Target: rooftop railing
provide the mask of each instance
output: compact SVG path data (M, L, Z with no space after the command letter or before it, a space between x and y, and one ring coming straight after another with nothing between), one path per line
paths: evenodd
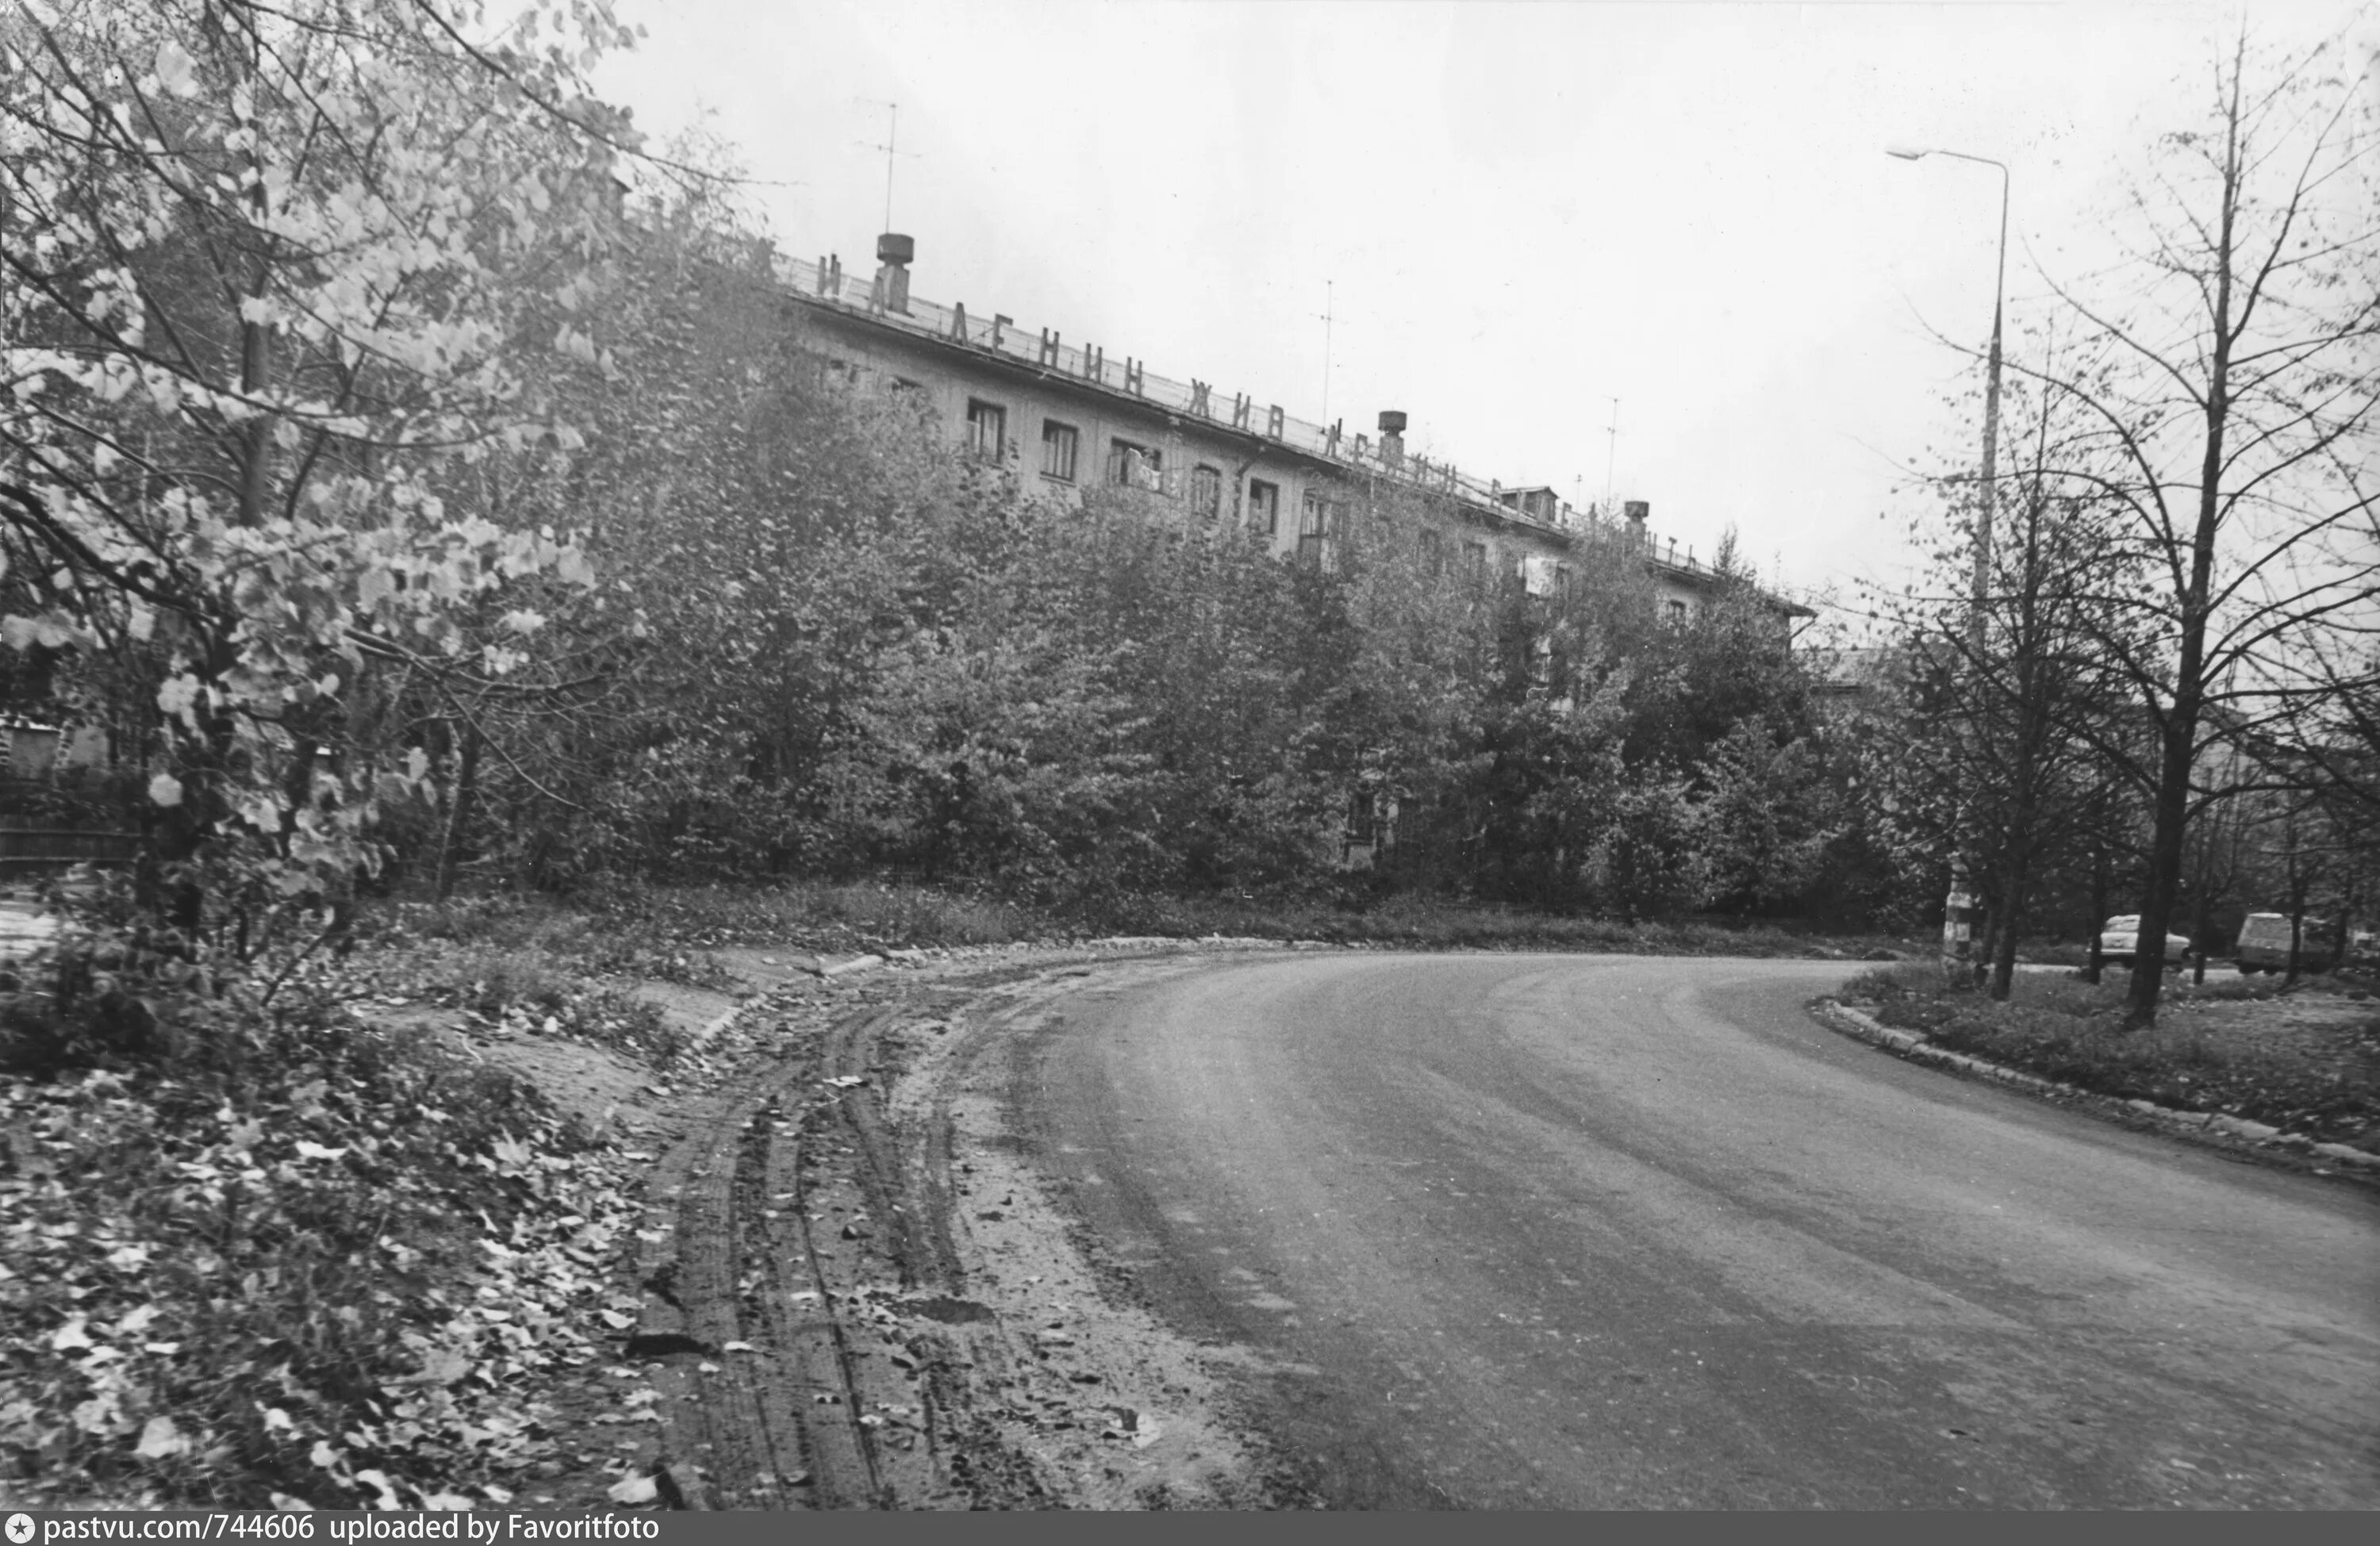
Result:
M1569 538L1595 530L1644 541L1651 559L1691 576L1712 573L1690 550L1681 556L1674 538L1664 541L1590 506L1583 512L1564 501L1550 520L1516 506L1500 482L1464 473L1450 461L1438 462L1408 453L1390 459L1375 438L1304 419L1241 393L1225 393L1196 379L1184 381L1149 370L1144 361L1093 343L1066 343L1060 332L1025 326L994 313L977 314L909 294L903 312L883 305L871 272L771 253L775 280L805 298L847 308L895 331L966 345L1179 415L1248 433L1342 467L1450 499L1506 522Z
M1134 399L1174 414L1251 434L1339 465L1458 500L1509 521L1551 532L1572 532L1595 516L1565 506L1550 520L1505 503L1502 485L1462 471L1452 464L1409 453L1389 460L1375 438L1304 419L1245 393L1221 392L1207 381L1176 380L1149 369L1139 359L1094 343L1066 343L1061 334L910 296L904 313L879 305L872 275L778 255L773 261L778 281L802 296L852 308L900 332L956 342Z

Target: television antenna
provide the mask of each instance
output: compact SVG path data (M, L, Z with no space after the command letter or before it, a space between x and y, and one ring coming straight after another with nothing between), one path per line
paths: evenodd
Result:
M1611 417L1608 431L1607 483L1605 503L1608 512L1613 498L1613 484L1616 464L1617 423L1621 398L1614 396L1609 399L1611 405Z
M887 162L886 184L882 231L892 231L892 215L894 171L897 159L904 156L913 159L920 159L918 152L897 151L898 103L878 99L854 99L860 102L888 108L888 129L886 141L879 143L862 141L857 143L885 154Z
M1330 424L1329 401L1331 380L1331 351L1334 302L1333 281L1326 277L1326 310L1318 317L1325 322L1325 355L1320 420L1326 425Z

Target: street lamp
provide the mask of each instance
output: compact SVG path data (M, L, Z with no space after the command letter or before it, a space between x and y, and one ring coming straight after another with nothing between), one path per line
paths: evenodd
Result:
M2002 195L1993 326L1989 344L1983 447L1982 496L1978 508L1969 625L1969 648L1972 662L1980 667L1985 646L1985 622L1992 536L1997 497L1996 460L2002 358L2002 327L2010 180L2009 167L1997 160L1948 150L1890 145L1888 155L1913 162L1934 154L1993 166L2002 175ZM1951 888L1946 906L1946 967L1972 960L1971 900L1961 862L1954 855Z

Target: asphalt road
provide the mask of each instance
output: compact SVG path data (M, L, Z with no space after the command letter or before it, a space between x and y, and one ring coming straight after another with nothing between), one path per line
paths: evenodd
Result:
M1245 962L1087 1002L1018 1054L1014 1107L1109 1249L1169 1320L1245 1354L1251 1411L1290 1455L1307 1496L1332 1506L2155 1506L2372 1507L2380 1504L2380 1204L2354 1185L2262 1167L1895 1060L1814 1025L1802 1005L1846 975L1828 963L1507 956L1429 957L1356 954Z

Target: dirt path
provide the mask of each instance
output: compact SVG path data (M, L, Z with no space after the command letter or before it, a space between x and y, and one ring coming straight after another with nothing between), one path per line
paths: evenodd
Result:
M694 1508L1259 1507L1274 1501L1261 1455L1233 1430L1222 1377L1245 1352L1192 1344L1159 1324L1077 1227L1064 1199L1049 1195L1006 1117L1007 1046L1078 996L1192 969L1184 953L1126 957L1112 949L901 963L822 982L760 950L730 953L757 990L707 1051L719 1075L703 1093L674 1093L640 1113L653 1144L647 1219L628 1290L641 1306L618 1340L618 1362L554 1395L566 1447L612 1459L552 1480L563 1506L612 1506L617 1486L650 1477L655 1505Z

